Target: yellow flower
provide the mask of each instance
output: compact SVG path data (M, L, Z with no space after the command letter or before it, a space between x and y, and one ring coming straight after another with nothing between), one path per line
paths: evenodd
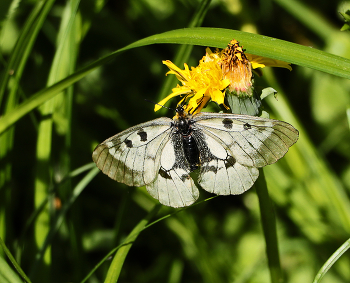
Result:
M185 111L194 114L198 112L211 100L229 109L224 103L224 93L226 88L229 84L229 80L223 79L220 61L220 57L212 53L210 54L206 54L200 61L198 67L192 67L190 71L187 64L183 64L186 69L182 70L168 60L162 62L168 66L170 70L167 74L174 74L181 81L182 86L179 85L173 89L171 94L157 104L163 105L170 99L176 96L185 95L185 97L178 103L181 104L188 101ZM157 105L155 107L155 111L159 110L161 106Z
M208 47L206 50L206 55L199 61L199 65L190 69L187 64L184 64L184 71L168 60L162 62L171 70L165 75L174 74L182 84L172 89L172 93L157 104L163 105L173 97L177 96L186 95L179 101L178 105L188 104L184 107L187 112L194 114L201 111L201 109L207 105L210 100L229 109L224 103L225 93L227 88L228 93L243 97L251 97L253 94L253 81L252 68L262 68L266 66L273 66L291 69L290 64L280 61L249 54L245 54L243 49L236 40L231 40L227 48L221 51L217 50L213 53ZM162 106L156 105L154 110L158 111Z

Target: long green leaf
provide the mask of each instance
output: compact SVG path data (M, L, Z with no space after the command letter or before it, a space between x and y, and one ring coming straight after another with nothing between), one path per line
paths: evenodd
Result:
M37 157L37 161L34 192L35 208L39 208L48 195L50 195L49 189L51 185L52 173L50 166L52 151L52 137L54 137L54 122L52 116L56 114L61 120L64 125L62 135L64 135L66 140L70 141L70 124L72 91L69 87L66 92L61 93L52 99L45 102L39 109L41 114L44 118L40 121L38 129L37 148L36 153ZM57 45L55 54L48 78L47 85L51 85L72 73L76 62L76 32L75 23L76 15L80 0L72 0L67 2L66 6L62 14L60 28L57 37ZM50 201L47 206L42 210L35 221L34 230L36 245L40 250L45 241L46 237L51 231L50 222L52 215L50 215ZM44 281L48 281L48 269L51 264L51 259L50 250L48 247L44 256L44 263L40 269L40 278ZM64 172L69 172L69 158L68 149L63 145L61 151L61 155L60 166ZM61 194L64 190L67 196L70 192L69 182L61 187Z
M23 282L17 274L13 271L4 258L0 256L0 282L3 283L21 283Z
M50 0L46 1L39 1L34 8L25 23L22 31L11 54L10 58L2 77L0 81L0 104L1 106L4 98L6 98L3 108L5 113L1 113L0 115L6 115L8 113L14 112L19 100L18 88L21 77L28 58L38 34L47 15L50 10L54 0ZM6 223L5 218L5 212L9 210L10 200L10 192L11 168L12 164L10 159L0 165L0 235L5 237L5 230L3 226ZM0 159L6 160L8 157L13 147L14 133L14 128L10 128L7 132L0 136ZM6 90L9 91L8 96L4 96Z
M314 283L319 283L324 276L327 272L340 257L350 248L350 239L349 239L344 243L343 243L341 247L338 248L326 262L319 271L316 276L313 282Z
M13 101L17 100L12 96L17 96L17 92L24 68L33 46L44 21L52 6L55 0L49 0L47 1L38 1L37 5L34 8L24 25L23 30L20 35L17 41L13 51L11 55L3 77L0 83L0 106L6 89L10 81L13 81L14 83L10 90L8 100ZM5 107L9 110L13 108L8 109L9 106Z
M110 54L94 62L68 77L48 88L41 90L8 114L2 117L0 121L0 134L29 112L57 94L67 87L71 85L84 77L93 70L109 62L122 52L134 48L154 44L166 43L187 44L224 48L230 40L234 38L240 41L249 53L280 60L332 74L342 77L350 79L350 60L339 56L308 47L269 37L239 31L215 28L189 28L185 29L175 30L151 36L133 43Z
M139 234L145 227L148 223L151 218L157 213L161 206L161 204L156 204L153 209L149 212L147 216L138 223L126 239L124 242L126 244L120 248L119 249L114 257L107 274L106 278L104 282L107 283L113 283L117 282L123 265L126 257L133 243L136 239Z
M35 274L37 271L38 266L44 255L46 250L52 241L54 236L58 230L60 228L66 214L72 205L82 192L95 176L99 173L99 169L95 167L95 168L91 169L89 173L87 173L85 177L77 184L72 193L68 201L65 203L60 212L57 216L40 250L36 255L36 260L32 269L30 275Z
M11 262L18 272L27 283L31 283L30 279L28 278L16 261L9 250L8 249L5 244L1 237L0 238L0 245ZM2 263L2 271L4 270L3 265ZM5 275L4 273L3 275ZM8 275L8 272L7 273Z

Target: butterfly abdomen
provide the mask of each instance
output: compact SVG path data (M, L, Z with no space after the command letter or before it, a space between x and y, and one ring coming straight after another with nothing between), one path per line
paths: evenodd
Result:
M191 134L182 136L184 153L186 158L190 165L190 168L191 172L197 169L198 168L199 160L199 152L198 147L194 138Z
M176 122L175 123L175 127L177 128L177 132L180 134L182 138L184 154L190 166L190 170L191 172L197 169L199 164L199 150L195 140L192 134L193 132L192 126L192 121L186 117L180 116Z

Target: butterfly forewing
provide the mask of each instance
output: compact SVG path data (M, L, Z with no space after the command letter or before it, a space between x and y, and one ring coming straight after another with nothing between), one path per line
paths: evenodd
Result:
M170 138L169 132L171 131L171 119L167 118L160 118L155 120L132 127L108 139L96 147L93 153L93 160L101 171L113 179L131 186L142 186L150 183L156 178L159 167L160 159L160 154L165 144Z
M244 192L252 186L258 177L259 173L257 168L272 164L285 155L289 147L297 141L299 132L287 123L275 120L261 118L244 115L213 113L206 113L202 112L194 116L193 134L199 147L201 164L199 180L199 184L207 191L221 195L234 194L239 194Z
M275 162L279 159L284 156L290 146L296 142L298 138L298 131L289 124L281 121L244 115L240 115L219 113L209 113L201 112L192 119L195 121L195 127L207 134L221 141L230 151L232 155L240 164L249 166L262 167Z

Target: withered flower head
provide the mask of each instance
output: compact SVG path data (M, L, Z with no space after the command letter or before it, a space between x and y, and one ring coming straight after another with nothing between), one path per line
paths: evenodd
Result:
M222 68L223 78L230 80L230 84L227 89L232 93L233 93L239 96L241 95L252 96L253 92L252 66L250 62L247 58L242 47L239 46L239 42L235 40L231 40L227 48L223 51L221 64Z

